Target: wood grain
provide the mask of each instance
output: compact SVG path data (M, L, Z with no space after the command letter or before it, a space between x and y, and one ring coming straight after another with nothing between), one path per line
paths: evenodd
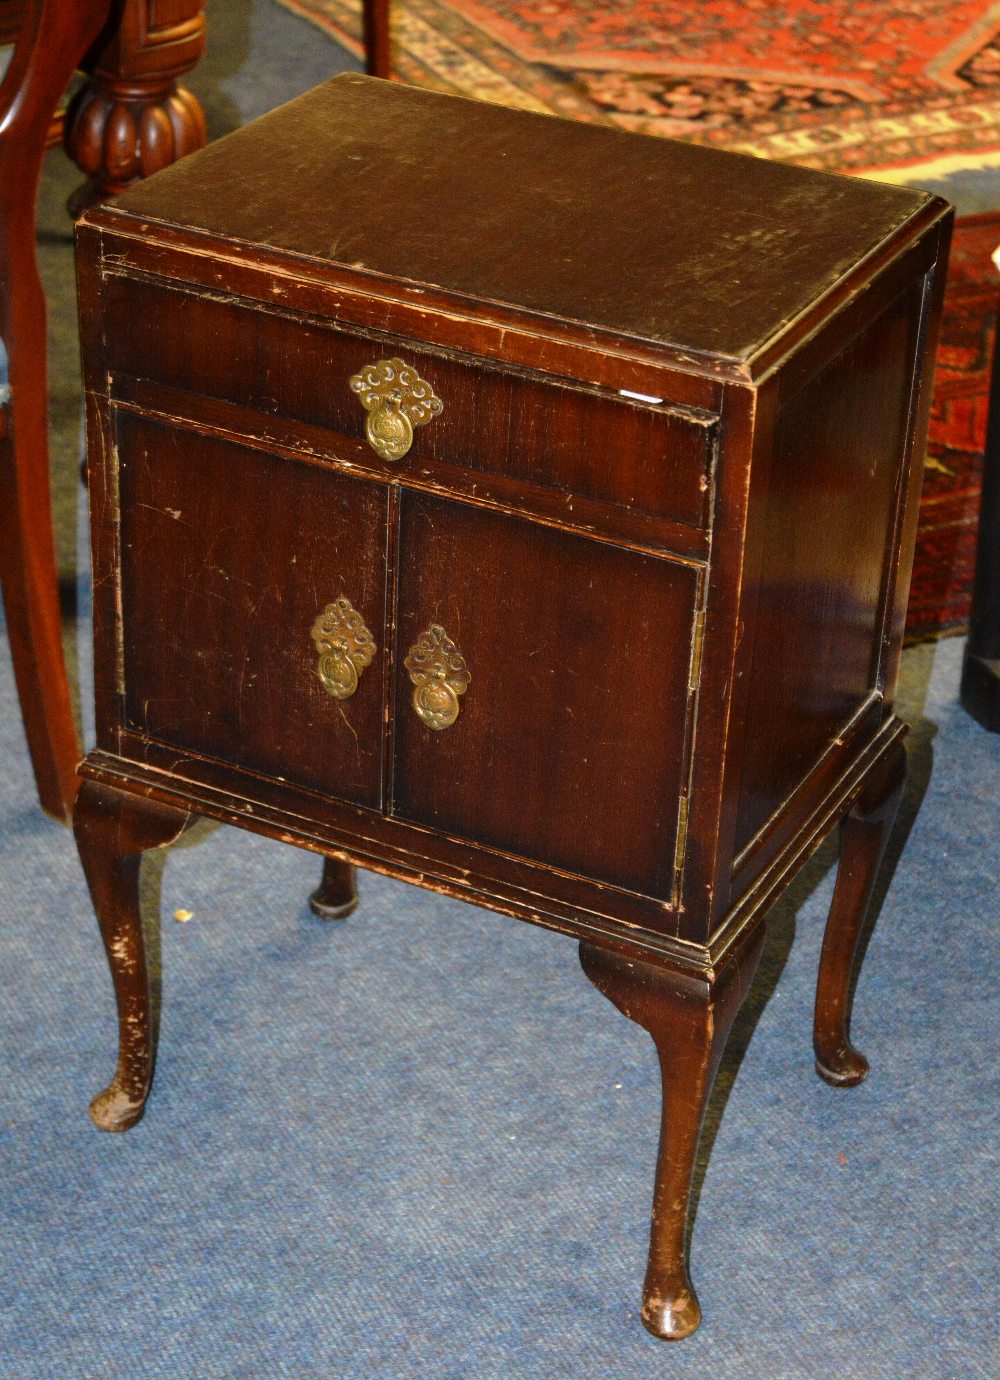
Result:
M313 909L332 917L353 908L355 864L575 936L593 983L653 1036L662 1065L662 1121L643 1321L660 1338L687 1336L701 1317L688 1266L688 1196L702 1118L729 1028L753 977L768 909L830 829L845 817L843 859L822 960L815 1032L822 1073L848 1081L859 1067L847 1047L849 977L895 799L904 728L892 708L949 210L926 195L576 126L349 77L321 88L86 220L79 236L92 462L98 746L82 769L99 790L205 815L310 849L326 859ZM416 367L445 405L399 459L375 454L349 378L368 363L399 356ZM314 613L341 594L362 613L380 651L347 701L323 697L307 636ZM446 649L460 692L413 684L434 667L420 644Z

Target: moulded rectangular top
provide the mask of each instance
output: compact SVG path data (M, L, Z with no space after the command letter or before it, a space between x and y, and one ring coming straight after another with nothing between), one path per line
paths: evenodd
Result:
M395 280L510 307L681 350L744 362L908 223L945 203L918 191L505 108L351 74L330 81L138 185L97 215L158 221L335 265L359 267Z

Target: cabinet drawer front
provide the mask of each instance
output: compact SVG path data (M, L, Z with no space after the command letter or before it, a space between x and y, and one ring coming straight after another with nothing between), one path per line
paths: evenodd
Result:
M382 485L121 412L115 422L120 481L124 705L126 727L144 735L366 806L380 807L384 732L387 495ZM319 678L319 652L312 633L318 615L339 599L347 599L369 630L375 648L348 698L334 697Z
M632 891L667 899L672 890L680 797L686 768L689 670L697 586L696 569L457 502L408 492L401 501L398 620L394 666L392 811L396 816ZM463 658L470 678L456 695L457 718L446 728L429 728L415 708L411 649L431 626L441 628Z
M401 474L420 471L435 461L498 474L697 527L708 525L709 472L714 452L715 420L701 413L645 404L615 393L571 385L548 376L529 376L426 350L404 338L370 339L313 319L280 314L244 303L211 298L145 280L137 282L112 273L106 280L106 312L116 325L108 340L109 372L148 379L315 426L365 443L368 414L349 381L368 366L395 357L414 367L444 405L440 414L414 428L410 451L392 464Z

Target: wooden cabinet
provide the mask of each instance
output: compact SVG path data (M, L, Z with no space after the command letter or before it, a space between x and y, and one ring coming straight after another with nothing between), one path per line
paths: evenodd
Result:
M323 853L322 913L349 909L356 863L577 936L585 970L600 990L652 1033L663 1064L664 1116L643 1320L659 1337L685 1336L700 1316L686 1267L686 1198L711 1076L757 961L767 908L830 828L841 822L844 857L823 950L814 1036L819 1072L832 1083L857 1083L868 1067L847 1038L853 954L902 781L904 725L892 714L949 217L945 204L924 194L570 124L344 76L88 214L78 230L93 502L98 747L86 759L76 830L116 983L122 1026L119 1071L93 1107L98 1125L121 1130L142 1114L150 1076L149 1020L135 877L139 857L201 813Z

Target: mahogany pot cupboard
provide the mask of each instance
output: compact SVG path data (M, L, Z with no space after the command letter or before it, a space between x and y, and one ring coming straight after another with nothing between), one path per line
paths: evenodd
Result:
M686 1259L687 1200L703 1114L728 1031L756 970L768 908L834 824L841 824L841 863L821 959L814 1028L818 1071L832 1084L858 1083L868 1067L847 1036L853 955L904 777L903 725L893 712L950 211L927 194L536 116L349 75L330 82L87 214L78 241L91 466L98 742L84 763L75 832L109 956L121 1020L118 1069L91 1109L100 1128L123 1131L142 1115L151 1077L150 1013L137 884L140 854L174 840L193 816L207 816L313 850L326 860L314 907L329 917L352 909L357 865L573 935L592 983L653 1036L662 1064L663 1112L642 1320L658 1337L684 1337L701 1317Z

